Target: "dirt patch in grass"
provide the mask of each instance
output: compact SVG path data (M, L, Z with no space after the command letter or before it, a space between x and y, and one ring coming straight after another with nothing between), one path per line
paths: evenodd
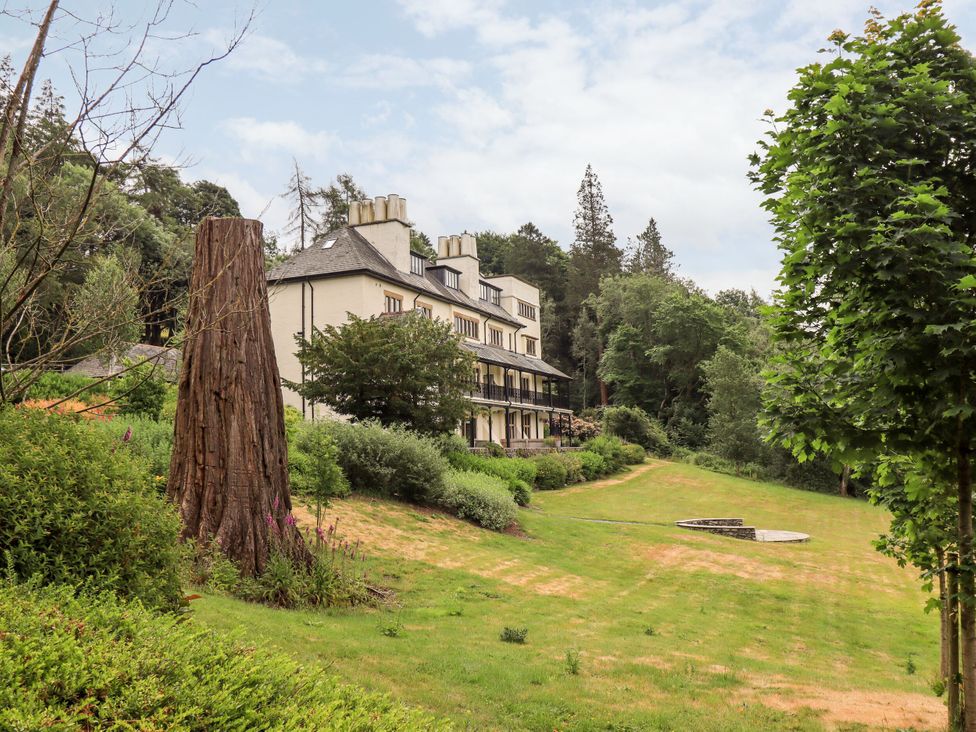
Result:
M572 488L564 489L559 491L559 495L568 495L600 488L618 485L629 481L654 469L667 465L667 463L662 461L655 461L638 466L629 472L612 477L593 482L586 483Z
M801 686L784 683L781 677L752 677L751 688L743 690L742 697L778 710L793 712L808 708L818 714L830 728L838 725L863 724L872 729L896 729L941 730L945 727L946 711L943 702L936 697L919 693L854 690L836 690L819 687Z
M550 567L511 558L509 553L494 552L481 546L487 534L485 530L425 508L404 504L390 504L356 496L336 502L326 512L325 525L334 524L338 518L338 535L352 543L360 539L367 554L388 556L423 562L446 569L462 569L483 577L493 579L543 595L553 595L581 599L594 584L581 577L561 572ZM299 526L313 528L315 524L314 511L296 503L293 513Z

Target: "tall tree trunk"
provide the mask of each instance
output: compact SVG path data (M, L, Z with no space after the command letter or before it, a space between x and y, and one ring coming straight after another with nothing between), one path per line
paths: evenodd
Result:
M948 600L946 559L944 550L940 547L936 547L935 551L939 568L938 576L939 580L940 624L940 677L947 680L950 674L949 649L949 634L950 612Z
M961 724L960 683L959 671L960 655L958 587L957 558L954 554L950 554L948 558L948 565L946 586L948 618L947 637L948 645L947 654L948 658L947 693L949 725L948 729L953 732L959 729Z
M204 543L214 540L244 574L253 576L263 571L272 547L300 561L310 561L310 554L292 520L282 399L278 371L272 342L262 246L262 224L254 220L207 218L198 225L187 322L188 336L183 355L168 494L178 505L183 522L183 536Z
M850 495L848 490L851 471L851 467L848 465L844 465L842 471L841 478L840 476L839 492L840 496L846 497Z
M976 603L976 580L973 563L973 506L970 446L961 428L960 433L957 459L958 465L958 550L959 554L958 569L958 591L960 611L963 697L963 729L967 732L976 732Z

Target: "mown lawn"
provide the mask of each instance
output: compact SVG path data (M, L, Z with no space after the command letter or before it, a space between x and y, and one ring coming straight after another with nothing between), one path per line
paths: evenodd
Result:
M942 729L943 705L929 689L938 667L938 620L922 611L925 599L913 572L875 553L870 541L888 525L885 513L864 503L719 475L686 465L661 462L643 466L624 478L535 495L532 508L520 513L525 536L495 534L449 518L403 505L357 498L338 503L329 515L339 517L339 533L366 544L373 579L396 589L402 609L305 612L275 610L211 595L193 603L198 620L222 630L237 629L248 640L272 645L350 681L454 718L460 728L551 730L783 730ZM684 531L670 524L679 518L741 515L756 526L809 532L813 541L799 545L760 544ZM526 645L503 644L498 636L506 626L528 628ZM579 674L570 674L566 652L579 654ZM648 522L644 524L594 523L569 517ZM383 633L390 626L403 626L396 638Z

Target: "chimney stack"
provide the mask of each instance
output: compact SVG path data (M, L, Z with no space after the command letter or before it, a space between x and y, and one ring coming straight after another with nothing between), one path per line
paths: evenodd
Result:
M373 199L360 202L350 202L347 220L350 226L378 223L391 220L396 220L407 223L406 200L395 193L388 196L378 196Z

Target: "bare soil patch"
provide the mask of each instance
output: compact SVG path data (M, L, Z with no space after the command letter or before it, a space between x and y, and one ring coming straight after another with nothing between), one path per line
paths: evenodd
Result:
M656 461L640 465L628 472L614 477L588 483L559 491L560 495L567 495L595 489L618 485L629 481L654 469L665 466L667 463L660 461Z
M374 553L428 563L446 569L462 569L483 577L493 579L543 595L553 595L579 599L598 583L542 565L535 564L490 551L482 546L485 535L484 530L429 509L409 505L375 501L362 497L353 496L333 503L326 513L324 525L334 524L338 520L338 534L352 543L360 539L367 554ZM292 512L301 529L315 526L314 510L296 504Z

